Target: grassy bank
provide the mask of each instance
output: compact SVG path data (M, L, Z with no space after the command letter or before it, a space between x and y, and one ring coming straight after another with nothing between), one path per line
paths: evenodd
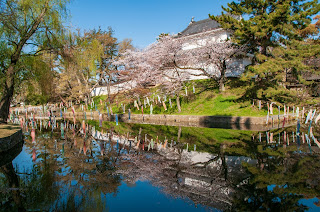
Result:
M150 105L152 101L153 110L153 114L197 115L207 115L240 116L263 116L267 115L266 104L260 111L257 106L252 107L252 100L245 100L241 99L246 89L240 87L236 88L227 87L227 92L219 93L216 82L209 80L198 80L189 83L186 85L187 89L187 96L184 88L179 94L182 113L179 113L177 108L176 99L174 96L166 96L166 103L167 110L164 109L163 103L158 101L158 94L162 101L163 101L165 95L159 91L159 88L154 88L144 91L145 95L140 97L140 104L143 105L148 95ZM125 93L122 93L112 97L114 98L111 104L113 114L114 113L123 113L122 105L125 105L126 112L130 107L132 114L141 114L141 106L137 109L134 105L134 101L139 102L138 98L132 97ZM98 96L93 98L98 110L105 112L107 111L105 105L108 96ZM145 114L150 114L150 106L148 105L143 109ZM96 110L95 106L91 108L90 105L88 109ZM169 98L172 102L170 107ZM193 85L195 89L193 93Z

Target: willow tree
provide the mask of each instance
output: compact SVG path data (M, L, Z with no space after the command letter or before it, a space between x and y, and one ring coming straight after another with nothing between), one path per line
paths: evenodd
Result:
M58 45L59 34L61 34L63 30L62 22L66 17L67 12L65 7L69 0L0 0L0 13L1 51L6 53L1 64L1 74L3 85L1 89L0 106L0 122L5 123L8 117L10 104L14 95L15 79L18 73L22 69L19 69L22 57L26 57L38 55L45 50L50 50L56 48Z
M56 67L54 63L56 54L52 54L46 52L36 57L25 57L21 58L20 64L22 64L22 67L18 67L23 74L18 74L18 77L16 77L16 82L14 98L16 102L23 101L27 104L31 104L35 105L40 104L44 104L51 100L55 97L55 87L54 83L47 83L49 82L53 82L57 75L56 71Z
M313 16L319 12L320 6L317 0L308 1L302 0L239 0L241 1L229 3L227 7L222 9L227 13L220 16L209 16L213 19L219 22L222 27L233 30L233 41L241 45L245 45L250 53L254 54L254 59L252 65L248 66L248 70L243 79L251 81L254 77L255 81L247 93L249 98L265 98L272 99L276 96L282 96L286 98L290 95L292 100L296 99L296 95L292 95L287 85L286 79L287 73L298 73L296 77L297 82L303 82L300 72L309 69L304 65L304 61L308 58L308 54L299 54L300 48L309 52L308 45L303 44L304 36L300 33L310 25ZM319 54L318 50L315 54Z

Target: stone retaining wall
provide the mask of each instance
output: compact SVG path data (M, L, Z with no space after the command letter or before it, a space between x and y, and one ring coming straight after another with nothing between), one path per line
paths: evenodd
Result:
M23 142L22 130L21 129L11 135L6 137L0 138L0 153L5 152L9 150L14 147L21 142Z
M185 126L194 127L224 128L228 129L251 130L266 130L276 128L283 123L284 116L270 116L268 119L268 124L266 121L266 117L248 117L218 116L207 116L185 115L174 115L156 114L152 115L148 114L144 115L138 114L131 114L131 119L129 120L128 114L118 114L119 122L132 123L154 124L159 125ZM92 119L99 120L99 113L96 111L92 112L87 112L86 116L88 120ZM103 121L115 121L115 115L111 115L110 117L105 113L102 114ZM77 119L84 119L84 112L76 112L75 115ZM73 118L73 113L69 112L66 115L67 118ZM286 125L288 125L288 120L293 120L293 117L286 117Z

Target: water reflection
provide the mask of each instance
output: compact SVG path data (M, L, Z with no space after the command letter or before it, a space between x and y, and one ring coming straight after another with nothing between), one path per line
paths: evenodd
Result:
M22 151L23 141L22 141L8 151L6 152L2 152L0 158L0 179L2 178L5 183L1 183L0 186L0 208L5 211L25 211L25 209L23 205L23 198L21 194L20 189L19 179L16 173L15 172L12 162L13 159Z
M249 175L247 182L238 187L237 192L234 199L233 208L239 209L243 211L271 210L272 211L302 211L308 208L306 205L302 204L301 199L307 199L316 197L318 202L319 200L319 161L319 157L311 155L307 155L302 153L296 153L288 152L276 147L272 148L265 148L259 145L255 153L258 163L255 165L243 164L244 167ZM319 202L315 203L319 206Z
M99 123L93 127L83 124L76 126L69 123L64 123L52 130L45 122L42 131L36 130L27 137L24 150L14 162L15 170L18 174L15 186L20 188L23 198L14 202L16 207L24 207L28 210L87 211L108 211L112 204L112 199L130 193L132 187L138 186L142 181L160 189L165 196L166 201L161 205L162 209L176 205L183 200L183 209L187 211L200 210L229 210L233 211L280 210L300 211L312 207L317 208L317 206L305 202L308 198L319 198L319 157L315 154L310 154L308 143L296 143L295 127L274 130L269 132L258 132L216 129L177 127L127 124L109 125L99 128ZM133 205L126 205L127 209L134 208L144 208L143 197L153 194L151 189L143 189L143 196L137 193L133 198ZM11 185L5 174L0 176L1 185ZM7 195L1 195L1 202L6 202ZM156 199L150 203L154 208L158 204ZM121 208L128 199L122 199L123 203L116 206ZM7 170L14 173L12 164ZM317 146L312 146L312 153L316 151ZM302 126L301 132L307 132ZM158 195L158 199L165 198ZM13 192L10 197L14 199Z

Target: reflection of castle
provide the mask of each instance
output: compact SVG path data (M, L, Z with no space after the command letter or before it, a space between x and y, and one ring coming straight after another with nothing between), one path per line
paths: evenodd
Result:
M234 192L234 186L242 182L246 177L240 163L245 162L254 164L258 161L245 157L216 155L207 153L193 151L189 152L185 150L180 150L174 147L165 147L159 144L155 146L155 150L145 151L139 151L142 148L133 141L129 141L116 135L112 135L110 140L119 144L119 149L127 149L130 154L122 154L120 167L116 172L124 176L124 180L129 184L134 184L138 181L148 181L161 188L163 192L177 198L186 198L192 200L194 204L198 204L223 210L230 208L232 203L231 199ZM104 134L94 130L92 132L93 137L98 140L109 140L109 133ZM130 146L138 151L129 150Z

